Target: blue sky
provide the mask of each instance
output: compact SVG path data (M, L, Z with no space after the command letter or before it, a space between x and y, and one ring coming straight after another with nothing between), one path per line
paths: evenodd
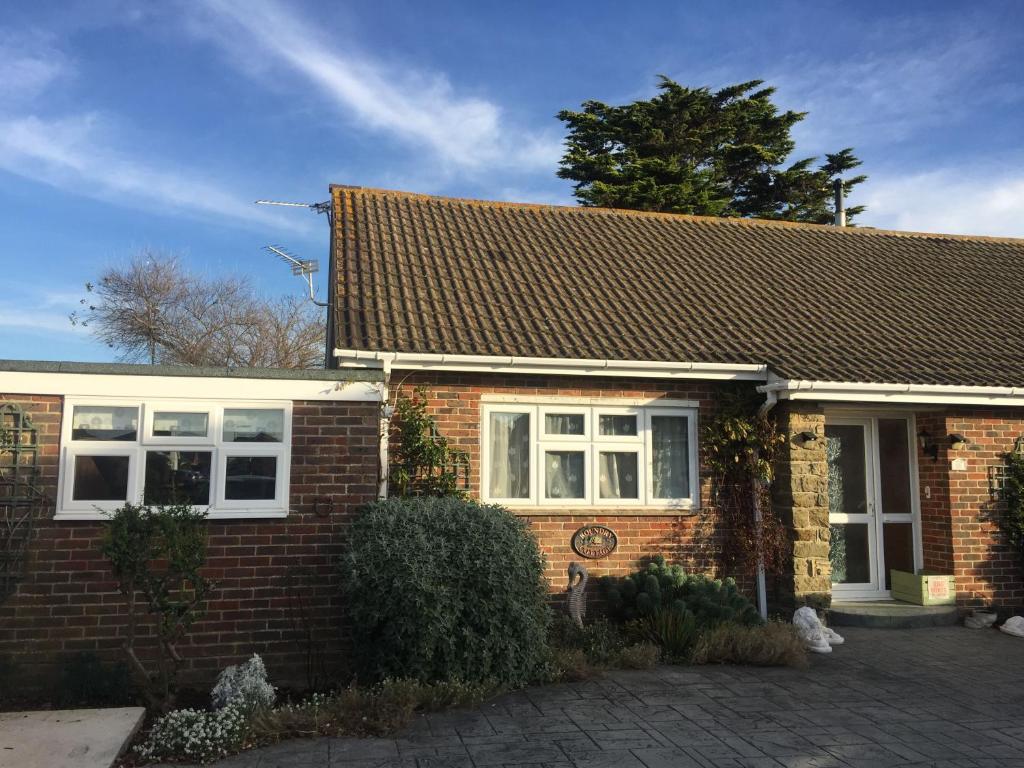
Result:
M630 5L619 2L273 2L242 0L35 2L12 0L0 12L0 251L5 282L0 297L0 357L109 361L114 356L65 319L83 295L83 284L144 246L172 253L200 271L242 273L269 295L302 288L260 248L278 242L304 257L326 260L327 232L324 220L307 211L255 207L255 199L323 201L332 182L470 197L572 204L570 185L554 176L564 130L553 114L591 98L618 104L652 95L659 72L692 86L719 86L758 77L777 87L781 106L811 112L796 131L797 158L853 145L870 177L851 202L870 206L861 224L910 230L1024 236L1024 2L647 2Z

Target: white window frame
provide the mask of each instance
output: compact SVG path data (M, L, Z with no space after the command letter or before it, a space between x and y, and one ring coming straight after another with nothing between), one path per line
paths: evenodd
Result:
M242 400L149 400L136 397L98 397L82 398L66 397L64 401L61 434L61 451L58 482L58 504L55 519L105 520L114 511L126 503L143 503L146 455L150 451L192 451L211 452L210 506L196 506L211 519L286 517L289 511L292 428L292 401ZM129 455L128 499L120 501L76 501L71 498L74 485L74 458L79 455ZM274 500L228 500L224 498L226 455L258 456L271 455L278 457ZM138 427L135 441L72 440L72 415L76 406L108 407L112 406L135 407L139 409ZM283 411L284 426L282 442L224 442L223 437L223 409L273 409ZM153 413L166 410L208 414L208 434L205 438L165 437L152 435Z
M612 509L629 508L637 512L647 510L653 513L691 511L698 509L700 495L698 429L698 408L696 403L686 402L660 405L654 400L651 405L611 400L607 402L591 398L561 401L548 397L531 402L527 397L511 398L482 403L480 467L481 484L480 493L482 501L517 508L553 509L587 507ZM490 421L492 413L526 413L530 420L530 498L496 498L489 495L492 457L490 453ZM687 418L689 487L690 496L678 499L655 499L653 494L651 418L652 414ZM584 451L586 476L584 499L553 499L545 497L544 454L548 450ZM638 452L638 499L602 499L599 488L599 453L603 452ZM582 413L586 414L585 436L543 435L544 417L549 414ZM634 436L599 435L599 415L636 415L638 434Z
M556 406L540 406L538 420L538 439L542 441L587 443L591 441L592 430L590 409L585 407L573 406L560 407ZM584 431L582 435L560 434L546 434L546 417L550 415L577 415L583 417Z
M604 506L610 505L619 506L643 506L646 502L646 470L645 451L641 440L642 436L642 429L638 426L638 438L628 442L595 442L593 446L593 494L594 504ZM633 453L637 455L637 498L633 499L625 498L605 498L600 495L600 453Z
M538 487L539 504L546 506L591 506L593 480L590 444L580 440L570 441L557 441L548 439L539 441L536 445L536 471ZM550 451L557 452L583 453L584 490L582 498L550 498L546 496L546 479L545 475L546 467L545 454Z
M216 426L215 414L218 413L213 405L209 403L201 404L165 402L161 401L152 402L147 400L144 405L144 424L143 439L146 445L180 446L211 446L215 444L216 435L214 431ZM155 414L164 411L203 414L208 416L207 435L203 437L171 436L157 436L153 434Z
M507 506L536 505L538 491L535 449L537 429L537 408L509 403L503 404L484 405L482 409L482 420L481 437L484 448L481 453L481 498L491 503ZM525 498L511 498L491 497L489 493L490 485L490 418L492 413L526 414L529 419L529 430L530 440L527 453L530 462L529 477L529 496Z
M646 454L645 468L647 477L646 493L649 503L675 509L688 509L696 507L699 494L697 429L696 420L696 412L686 413L681 409L652 407L644 410L644 442ZM654 478L653 467L653 433L652 420L654 416L687 417L688 458L689 462L689 496L677 498L655 498L653 483Z

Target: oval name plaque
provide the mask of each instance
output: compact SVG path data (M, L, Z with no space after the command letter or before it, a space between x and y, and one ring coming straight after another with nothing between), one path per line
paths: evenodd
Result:
M571 543L573 550L582 557L590 559L597 559L609 556L617 548L617 536L613 530L603 525L590 525L578 529L572 536Z

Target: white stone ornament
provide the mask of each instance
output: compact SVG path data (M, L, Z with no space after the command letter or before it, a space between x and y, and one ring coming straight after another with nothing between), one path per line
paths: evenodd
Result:
M1024 638L1024 616L1014 616L1007 619L999 628L1003 632L1012 636Z
M830 629L823 626L816 612L813 608L806 606L797 610L794 614L792 622L805 646L808 651L825 654L831 653L833 645L841 645L846 641L837 633Z

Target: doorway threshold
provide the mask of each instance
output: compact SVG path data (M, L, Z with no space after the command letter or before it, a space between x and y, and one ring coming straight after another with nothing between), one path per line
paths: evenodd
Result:
M925 606L888 599L878 600L834 601L828 612L829 625L882 628L914 628L956 625L959 620L959 612L956 605Z

